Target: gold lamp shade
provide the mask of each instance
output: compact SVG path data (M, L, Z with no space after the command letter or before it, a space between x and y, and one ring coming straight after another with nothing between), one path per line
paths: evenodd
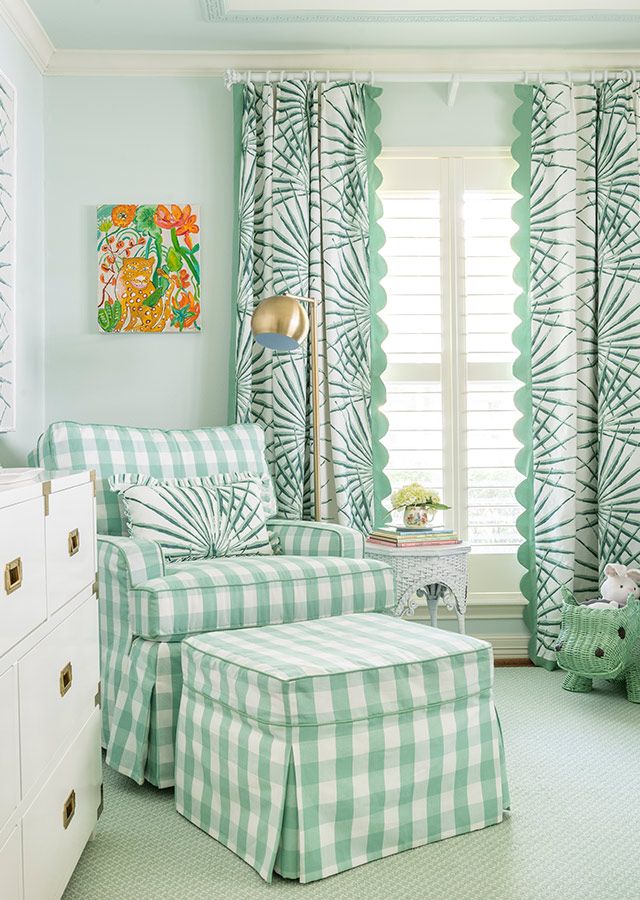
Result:
M309 332L309 318L305 309L296 297L287 295L278 295L263 299L254 310L251 323L253 336L257 343L276 351L293 351L305 341Z

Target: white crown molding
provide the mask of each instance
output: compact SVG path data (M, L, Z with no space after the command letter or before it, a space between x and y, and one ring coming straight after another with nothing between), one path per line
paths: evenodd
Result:
M610 0L542 0L490 0L485 8L478 8L478 0L457 0L453 10L445 0L402 0L394 2L387 0L371 0L367 3L357 0L326 0L320 9L317 0L283 0L271 7L260 0L200 0L205 20L220 24L272 23L277 24L334 22L332 23L355 23L400 24L446 22L516 22L637 21L640 14L636 0L615 0L616 7L611 9Z
M27 51L40 71L44 74L54 54L55 48L49 37L30 7L26 0L0 0L0 16L6 23Z
M506 72L552 72L562 73L567 71L640 69L640 50L556 50L530 48L514 50L447 50L437 49L401 50L311 51L298 52L276 51L154 51L54 50L46 68L46 75L223 76L227 69L280 72L323 71L352 71L383 76L387 73L414 75L427 73L486 74Z

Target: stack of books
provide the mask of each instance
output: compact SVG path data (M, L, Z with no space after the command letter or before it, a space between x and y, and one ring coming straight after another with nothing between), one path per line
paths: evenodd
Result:
M368 538L368 543L379 546L411 548L431 546L438 547L457 545L461 543L456 533L443 527L437 528L412 529L400 526L385 526L374 531Z

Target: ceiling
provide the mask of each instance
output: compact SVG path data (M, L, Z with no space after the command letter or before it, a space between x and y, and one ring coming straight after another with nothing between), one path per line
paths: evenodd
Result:
M29 0L30 6L56 48L77 50L274 51L380 48L508 48L528 47L592 49L640 49L640 5L638 0L612 0L614 9L604 0L454 0L455 10L441 0L277 0L271 4L256 0Z

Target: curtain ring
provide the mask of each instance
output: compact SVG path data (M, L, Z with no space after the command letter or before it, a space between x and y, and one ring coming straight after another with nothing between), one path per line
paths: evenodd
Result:
M284 80L284 70L281 70L280 73L280 81L283 82Z
M369 74L370 85L373 86L374 84L374 73L372 69Z
M330 71L328 70L326 70L325 77L325 82L328 84L330 81Z
M265 77L266 83L269 84L271 83L271 71L269 70L267 70Z
M351 75L351 81L354 82L355 82L356 78L356 74L355 70L352 70Z
M528 85L529 81L529 74L526 70L523 75L523 83L526 87Z
M251 70L248 70L246 74L246 83L248 84L250 83L252 79L251 77L252 73Z

